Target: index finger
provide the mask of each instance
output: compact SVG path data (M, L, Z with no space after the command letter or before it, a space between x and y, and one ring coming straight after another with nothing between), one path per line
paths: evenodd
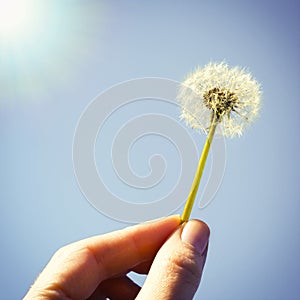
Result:
M72 244L62 248L56 253L38 280L39 285L43 282L48 282L47 286L54 290L58 288L63 295L73 299L88 298L102 281L121 273L125 273L142 262L152 259L168 237L180 224L180 217L176 215L149 223L145 223L133 226L117 231L99 236L92 237Z
M167 238L180 224L180 217L176 215L152 222L148 222L130 227L100 236L93 237L82 241L84 246L89 248L89 249L93 254L100 268L101 276L102 280L109 278L119 273L130 269L136 265L148 260L155 256L155 255Z

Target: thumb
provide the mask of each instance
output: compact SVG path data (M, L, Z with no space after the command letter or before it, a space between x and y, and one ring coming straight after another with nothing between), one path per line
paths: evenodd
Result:
M209 229L206 224L198 220L192 220L182 225L178 230L176 230L173 234L160 249L155 258L144 285L136 299L170 299L174 300L185 299L192 299L198 288L206 258L209 235Z

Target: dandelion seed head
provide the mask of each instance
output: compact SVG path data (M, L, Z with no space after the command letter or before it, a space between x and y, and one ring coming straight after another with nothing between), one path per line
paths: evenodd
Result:
M261 91L260 85L249 72L239 67L229 68L225 62L219 63L210 63L202 68L197 68L193 73L189 74L182 84L178 96L178 100L181 107L181 118L185 121L188 126L207 132L213 117L214 115L218 124L216 133L231 137L242 134L244 130L248 125L257 115L260 109Z

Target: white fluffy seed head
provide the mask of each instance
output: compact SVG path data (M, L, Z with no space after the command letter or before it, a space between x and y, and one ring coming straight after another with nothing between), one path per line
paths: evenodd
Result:
M206 133L209 128L213 114L217 117L218 124L216 133L229 137L233 137L242 134L244 129L257 115L260 108L261 94L261 88L259 83L253 78L251 74L239 67L229 68L225 62L219 63L210 63L202 68L197 68L193 73L189 74L182 84L177 98L181 108L181 118L185 121L188 126L202 130Z

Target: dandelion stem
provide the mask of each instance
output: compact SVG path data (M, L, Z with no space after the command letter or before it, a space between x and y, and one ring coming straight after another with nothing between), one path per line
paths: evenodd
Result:
M191 188L190 192L186 201L186 203L181 217L181 221L182 223L188 221L190 216L191 212L195 199L203 172L208 155L210 148L214 135L216 127L218 123L216 116L216 114L213 114L211 122L209 129L209 132L199 161L197 169Z

